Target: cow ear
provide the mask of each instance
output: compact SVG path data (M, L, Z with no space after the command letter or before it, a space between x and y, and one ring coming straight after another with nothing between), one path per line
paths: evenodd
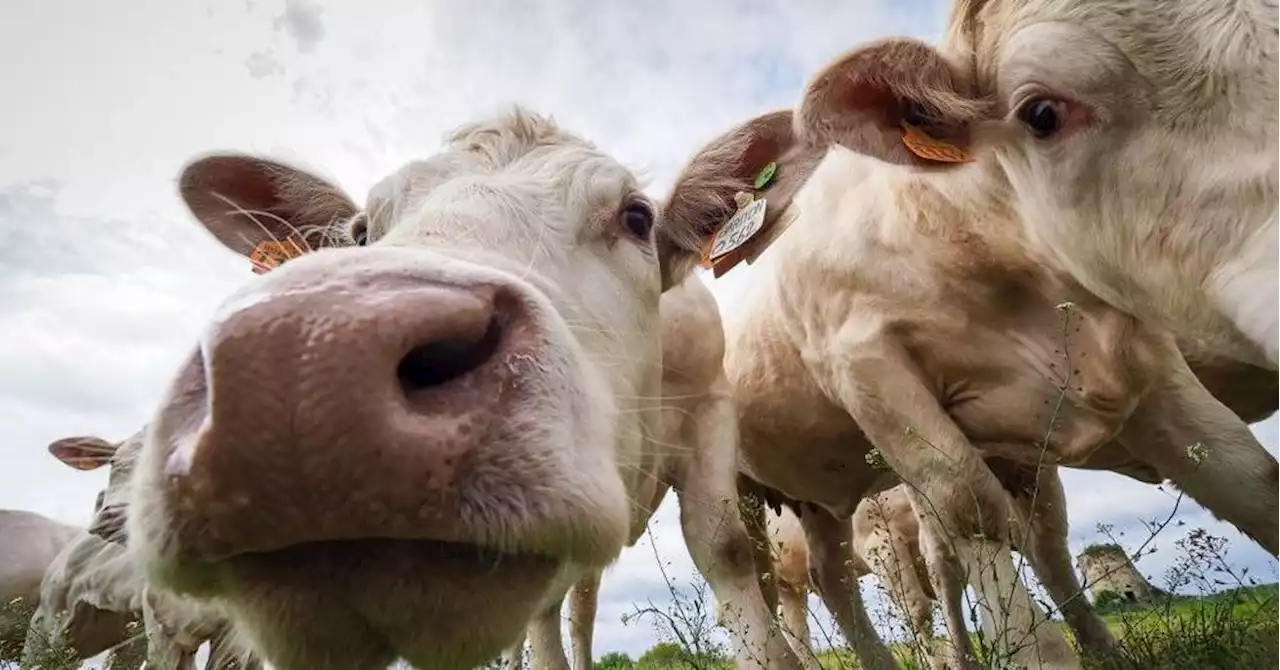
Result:
M191 212L226 247L244 256L250 256L260 243L284 241L291 237L303 239L311 248L343 245L346 236L332 234L358 213L358 208L343 191L326 180L301 169L264 158L233 154L216 154L197 159L185 166L179 178L180 195Z
M698 151L680 173L666 203L656 236L664 289L681 283L702 258L702 252L718 230L736 212L735 193L754 192L768 199L764 227L769 227L782 215L822 158L826 150L799 142L793 127L794 115L790 110L781 110L754 118L713 140ZM757 179L767 167L772 176L758 189Z
M798 113L798 129L806 141L823 145L838 144L848 149L894 164L931 168L950 168L973 154L973 132L976 123L983 118L989 106L972 95L969 79L961 68L954 66L936 48L915 39L891 38L865 45L844 55L814 77L807 86ZM907 139L908 125L915 129Z
M52 443L48 447L49 452L60 461L78 470L93 470L108 464L115 452L117 446L98 437L86 436L78 436L58 440Z

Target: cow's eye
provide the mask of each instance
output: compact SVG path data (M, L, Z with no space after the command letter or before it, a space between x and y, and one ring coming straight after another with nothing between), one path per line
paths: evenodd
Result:
M362 213L356 217L351 223L349 232L350 236L357 246L365 246L368 242L368 232L367 219Z
M1042 139L1047 138L1057 133L1062 128L1065 117L1065 102L1045 98L1031 99L1019 109L1017 117L1031 132L1036 137Z
M631 234L640 240L647 240L654 223L654 213L650 206L641 202L636 202L625 206L619 215L621 225Z

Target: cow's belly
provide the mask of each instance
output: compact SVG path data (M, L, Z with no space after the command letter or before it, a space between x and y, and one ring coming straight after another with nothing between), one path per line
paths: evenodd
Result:
M841 517L851 516L862 497L891 485L879 483L879 479L892 478L892 471L870 467L867 458L870 447L855 425L851 431L842 435L820 435L797 430L764 432L744 430L739 457L742 471L760 483L775 489L796 500L814 503Z

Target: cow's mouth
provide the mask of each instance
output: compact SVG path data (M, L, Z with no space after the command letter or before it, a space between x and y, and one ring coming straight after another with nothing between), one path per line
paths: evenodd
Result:
M428 539L393 539L365 538L361 539L314 541L272 550L246 552L237 555L230 560L258 564L267 569L277 565L296 569L300 565L320 565L349 568L357 568L383 561L400 561L434 563L485 570L494 570L503 567L520 569L559 565L560 559L549 555L524 551L504 551L473 543Z
M365 539L313 542L271 551L239 554L224 561L227 590L221 595L233 608L269 662L279 669L384 667L400 657L421 668L472 667L490 660L516 640L559 582L564 562L548 555L503 552L478 545L434 540Z

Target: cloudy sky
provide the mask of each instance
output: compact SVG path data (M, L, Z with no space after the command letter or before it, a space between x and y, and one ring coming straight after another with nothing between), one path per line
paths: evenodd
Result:
M0 112L0 365L0 507L30 509L71 522L86 522L106 472L78 473L54 461L44 449L52 439L79 433L122 439L144 424L171 372L221 298L251 276L247 262L224 250L198 228L177 199L174 178L189 157L215 148L258 152L319 167L360 200L373 182L408 160L432 153L448 129L517 101L550 115L647 174L654 194L665 191L681 163L699 144L746 117L795 103L806 76L856 41L895 33L936 39L946 10L938 0L659 1L640 3L377 0L320 4L307 0L137 0L127 3L89 3L72 0L6 0L0 12L0 78L7 90ZM1161 491L1109 474L1066 472L1075 550L1096 538L1097 523L1113 524L1136 542L1137 522L1167 513L1173 500ZM634 601L669 599L647 540L624 554L604 582L596 639L596 654L619 649L636 656L655 641L649 625L619 622ZM679 534L675 503L669 499L653 522L657 553L683 581L692 569ZM1275 564L1266 553L1188 502L1181 517L1232 539L1234 561L1274 576ZM726 310L751 270L745 266L712 285ZM1169 563L1174 534L1140 567L1158 578ZM1278 433L1274 418L1254 428L1274 454Z

